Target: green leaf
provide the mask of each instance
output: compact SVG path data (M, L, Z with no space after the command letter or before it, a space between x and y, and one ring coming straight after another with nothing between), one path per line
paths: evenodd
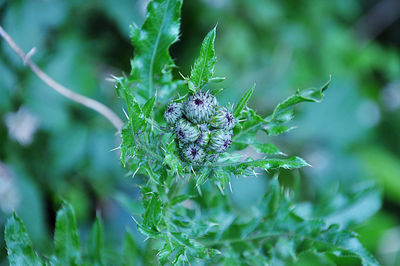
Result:
M156 100L156 96L152 97L144 104L142 109L143 113L144 116L148 118L151 116L152 111L153 111Z
M297 127L281 125L278 123L268 123L264 128L268 135L271 136L277 136L290 131L296 128Z
M191 73L190 82L194 85L188 85L194 87L196 91L198 90L213 77L216 60L214 45L216 34L216 28L215 28L209 32L203 41L200 52L200 56L196 59L193 67Z
M212 88L211 90L210 88L210 93L215 96L222 92L224 89L225 88Z
M266 215L267 217L271 217L275 215L279 208L280 202L281 192L277 176L269 182L269 186L268 193L265 194L263 201L266 206L267 206L266 211Z
M122 265L127 266L134 266L138 265L138 261L139 253L134 237L131 232L128 229L125 234L123 248L123 256Z
M156 226L160 223L160 219L162 212L162 203L158 195L154 193L151 197L150 201L146 204L145 205L145 212L143 215L143 223L146 227L149 226L151 227Z
M28 235L24 224L20 218L14 213L10 218L9 218L5 227L5 239L7 247L8 258L10 265L41 265L43 264L41 260L34 250L33 250L31 241Z
M93 265L104 265L103 254L104 256L103 245L103 228L101 220L98 216L96 219L91 229L88 241L88 259L92 266Z
M276 146L270 143L255 143L251 145L256 151L263 154L278 155L284 155Z
M131 134L134 134L139 130L145 125L145 120L143 116L143 111L140 107L139 103L137 101L133 100L131 100L131 106L129 114L129 123L131 124L131 128L132 130Z
M238 118L241 112L247 104L253 93L255 88L255 83L251 88L247 90L245 94L244 94L236 106L234 111L233 113L234 117Z
M228 184L230 175L229 175L228 171L224 171L224 169L219 169L215 171L214 176L215 181L216 179L216 184L220 189L222 193L225 189L226 185Z
M233 147L240 150L246 148L250 144L254 143L254 141L257 131L261 129L261 125L265 124L266 122L261 116L257 115L253 109L247 107L241 114L242 121L238 122L234 129L234 135L232 139L233 143Z
M135 89L141 95L147 99L151 98L154 93L156 84L161 82L163 77L168 73L174 65L174 63L169 54L169 49L171 45L177 41L179 37L180 19L180 13L182 0L154 0L149 3L147 9L147 16L143 25L140 29L134 26L131 27L131 39L135 49L135 56L131 63L132 67L130 76L130 80L135 83Z
M218 83L222 82L227 78L225 77L212 77L214 78L210 78L208 81L208 83Z
M301 158L295 156L295 157L288 158L282 159L262 159L239 163L238 167L240 167L261 168L265 170L281 168L286 169L295 169L300 168L306 166L311 166Z
M79 264L80 260L80 246L77 228L74 210L70 204L64 201L63 201L61 209L57 212L56 221L56 225L54 237L55 253L55 257L58 262L65 265Z
M331 224L339 224L342 228L346 228L350 225L355 224L360 224L375 214L381 207L381 193L375 184L362 182L348 188L350 191L346 193L337 190L337 189L327 192L321 193L321 197L317 197L315 207L314 216L323 217L326 223Z
M292 112L291 108L295 105L299 103L306 102L320 102L324 96L323 92L328 88L331 80L331 78L319 89L312 88L301 90L297 90L295 94L291 96L282 102L274 109L273 113L269 119L265 119L270 121L278 119L282 119L282 116L287 115L288 111Z
M254 159L249 159L243 162L225 162L212 164L212 167L220 167L226 169L223 171L228 171L236 175L251 175L252 172L247 170L252 170L258 168L265 170L276 169L280 168L285 169L296 169L301 168L307 166L311 166L302 159L298 157L294 156L289 158L272 158L253 160Z
M209 233L204 237L198 237L199 241L206 246L221 249L222 256L218 256L208 264L218 265L228 258L230 264L263 265L292 265L296 260L296 256L305 252L312 252L330 257L337 257L343 259L351 258L352 266L357 259L364 265L378 265L376 260L363 248L353 233L342 229L337 225L327 225L322 219L304 218L296 215L293 195L280 187L277 176L269 182L267 193L259 204L257 210L247 210L252 214L245 217L238 215L232 217L232 208L228 200L216 193L204 190L203 200L204 208L217 208L218 215L210 214L210 218L217 224L214 233ZM225 212L221 208L227 208Z
M168 165L170 168L172 173L177 173L179 174L184 171L182 170L184 169L182 163L182 162L179 157L175 154L176 146L176 145L175 141L171 141L168 145L166 150L164 159L163 163L164 165Z
M122 141L120 145L121 154L120 161L125 168L126 164L126 159L134 156L135 148L134 139L132 135L132 131L131 126L130 124L125 124L122 129L121 132L121 137Z
M320 102L324 96L323 92L329 87L330 79L319 89L313 89L297 90L295 94L291 96L282 102L276 107L271 115L263 119L255 113L252 109L248 108L241 112L240 118L241 117L243 121L239 122L234 129L233 146L240 149L243 149L248 146L242 144L251 144L258 130L264 130L269 136L276 136L291 130L295 127L283 125L294 118L294 109L295 105L304 102Z

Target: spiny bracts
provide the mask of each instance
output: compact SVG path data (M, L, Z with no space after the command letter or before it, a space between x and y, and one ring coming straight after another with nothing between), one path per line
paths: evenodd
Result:
M164 113L164 118L171 131L175 133L180 153L180 158L188 163L195 165L202 165L207 162L213 162L217 160L220 154L226 151L232 142L233 130L236 124L236 119L232 113L225 107L219 106L216 97L208 91L203 92L196 92L188 96L187 100L181 103L173 102L168 105Z

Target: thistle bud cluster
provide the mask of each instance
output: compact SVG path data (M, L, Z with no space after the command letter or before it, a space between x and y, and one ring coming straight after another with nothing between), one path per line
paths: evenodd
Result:
M185 102L181 103L174 102L168 105L164 113L164 117L165 121L169 127L175 134L179 144L181 159L189 163L196 165L201 165L207 162L212 162L217 160L220 154L226 151L232 142L233 130L236 124L236 120L232 113L226 108L218 105L217 99L208 91L203 92L197 92L190 95Z

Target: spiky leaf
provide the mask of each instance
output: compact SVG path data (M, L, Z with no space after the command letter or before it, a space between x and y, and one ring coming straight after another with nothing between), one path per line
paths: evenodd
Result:
M241 112L247 104L253 93L255 88L255 83L251 88L247 90L240 100L236 106L234 111L233 114L235 117L239 117L239 116Z
M97 216L96 219L91 229L88 241L88 261L90 261L91 265L104 265L104 253L103 246L104 242L103 235L103 228L101 219Z
M61 208L57 213L56 220L56 225L54 237L55 253L55 258L58 264L59 263L65 264L69 265L74 264L79 264L81 257L80 249L80 245L74 210L70 204L64 201Z
M169 47L178 40L180 23L180 13L182 0L155 0L148 3L146 19L142 27L138 28L134 26L131 27L131 39L135 49L135 55L131 64L132 68L130 78L135 84L133 91L137 91L139 94L148 99L152 97L155 91L155 86L161 82L162 78L167 74L162 71L170 71L174 64L169 54Z
M28 235L24 224L17 214L13 213L13 215L9 218L5 227L5 239L7 247L8 258L10 265L41 265L43 264L41 260L32 248L32 244L30 239Z
M200 52L200 56L196 60L192 69L191 74L189 86L193 91L197 91L201 86L209 81L213 77L216 59L214 48L214 44L216 35L216 28L215 28L209 32L203 41Z

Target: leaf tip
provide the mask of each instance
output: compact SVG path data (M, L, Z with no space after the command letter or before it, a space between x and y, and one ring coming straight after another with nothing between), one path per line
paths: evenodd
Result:
M332 73L331 75L330 73L329 78L322 87L321 90L321 92L323 92L327 89L328 89L329 86L331 82L332 78Z

